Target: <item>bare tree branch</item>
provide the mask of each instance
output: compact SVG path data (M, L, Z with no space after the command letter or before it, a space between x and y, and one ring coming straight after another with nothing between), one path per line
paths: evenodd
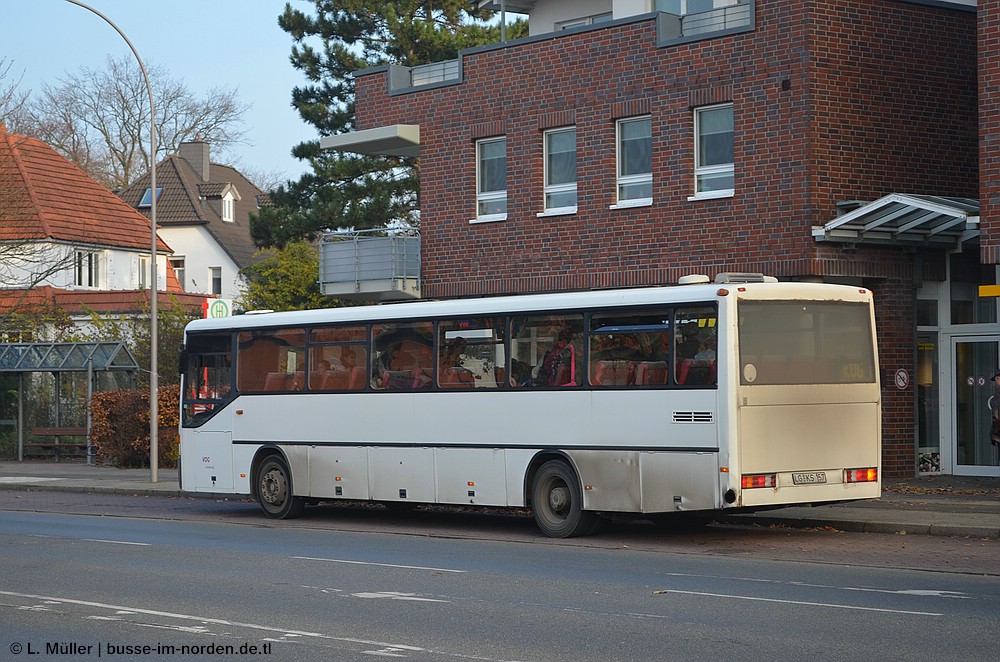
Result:
M56 85L44 85L40 94L28 101L24 125L18 125L18 132L44 140L110 190L123 187L144 173L149 168L149 103L145 83L137 64L129 57L113 58L109 56L103 69L82 68L78 73L69 74ZM232 146L245 143L246 132L242 127L242 119L249 106L240 101L235 89L214 88L203 97L198 97L181 82L170 78L162 67L147 66L157 112L157 160L177 151L180 143L199 137L221 152Z

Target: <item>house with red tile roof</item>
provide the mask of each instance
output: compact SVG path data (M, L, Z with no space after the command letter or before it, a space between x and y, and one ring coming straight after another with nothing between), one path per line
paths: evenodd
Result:
M0 122L0 315L40 303L56 304L71 316L85 315L87 310L119 314L136 314L148 309L149 263L152 245L150 221L45 144L34 138L12 134ZM185 304L200 307L203 297L185 294L167 260L173 250L157 236L157 289L164 304L171 292Z
M256 248L250 235L249 214L256 213L264 196L263 192L233 167L211 162L209 143L198 140L180 144L178 153L169 156L157 164L157 219L159 235L175 249L169 260L182 288L188 292L198 292L225 298L238 297L241 281L239 270L257 261ZM128 206L148 217L151 203L150 177L148 173L117 193Z

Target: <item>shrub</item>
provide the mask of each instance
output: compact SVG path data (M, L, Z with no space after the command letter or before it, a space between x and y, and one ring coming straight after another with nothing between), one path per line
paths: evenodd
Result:
M126 468L148 467L150 454L149 423L149 391L119 390L92 394L91 442L99 462ZM158 388L158 465L167 468L176 467L178 455L179 385L169 385Z

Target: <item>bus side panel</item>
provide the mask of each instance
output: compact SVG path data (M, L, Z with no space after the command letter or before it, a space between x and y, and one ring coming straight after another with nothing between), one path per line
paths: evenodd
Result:
M527 507L526 483L525 485L527 469L533 458L538 453L538 449L522 448L508 448L505 453L507 490L508 500L507 505L513 507Z
M309 496L320 498L339 498L365 500L370 499L369 464L369 453L366 447L346 447L314 446L309 448Z
M370 468L371 499L382 501L405 501L419 503L433 503L435 498L434 449L425 447L421 448L384 446L369 448Z
M459 449L437 448L435 452L435 462L437 481L437 503L470 504L494 506L505 506L507 502L507 494L505 474L505 453L503 449Z
M718 454L711 452L683 453L650 452L640 455L641 512L650 513L717 509L721 504L717 480L712 480L719 470Z
M580 451L576 450L568 453L578 472L583 492L583 506L585 510L616 512L637 512L640 506L639 463L639 453L634 451Z
M183 474L181 483L186 491L228 493L234 490L233 446L231 432L196 430L190 430L182 438L180 452L184 460L181 467Z

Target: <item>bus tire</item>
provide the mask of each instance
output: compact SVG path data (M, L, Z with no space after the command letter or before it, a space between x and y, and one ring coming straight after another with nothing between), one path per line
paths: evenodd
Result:
M598 519L596 513L582 510L582 494L579 483L574 471L566 462L559 460L550 460L542 465L534 475L532 483L532 513L537 526L546 536L556 538L565 538L585 535L594 529Z
M257 473L257 478L254 491L256 499L267 517L273 519L287 519L300 516L304 510L305 498L293 496L291 474L284 459L276 455L272 455L265 459Z

